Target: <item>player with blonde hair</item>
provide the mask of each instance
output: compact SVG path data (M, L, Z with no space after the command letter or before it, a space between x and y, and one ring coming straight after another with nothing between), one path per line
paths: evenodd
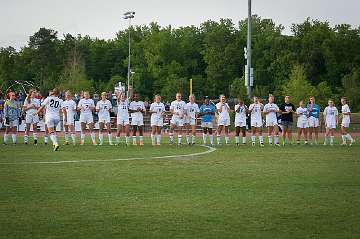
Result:
M226 103L226 99L225 95L220 95L219 100L221 101L220 102L216 104L217 113L219 114L218 120L217 137L217 141L218 145L221 145L222 144L221 135L223 129L224 129L225 137L225 144L229 144L230 142L229 134L230 118L229 111L230 113L230 108L227 102Z
M74 122L74 117L76 113L77 109L76 103L75 102L72 98L72 94L69 90L65 92L65 101L63 101L62 105L63 117L64 135L65 141L65 145L69 145L69 134L70 134L72 141L73 145L75 145L76 141Z
M26 114L25 121L26 125L25 129L24 142L26 144L28 144L28 139L30 131L31 126L33 126L33 135L34 143L36 146L38 142L37 131L37 125L39 122L39 116L34 114L40 107L40 102L36 97L38 92L34 89L30 89L24 102L23 109Z
M109 145L112 145L112 135L111 128L110 113L112 109L112 105L111 103L107 98L107 93L102 91L101 96L101 100L98 101L95 108L98 113L99 125L99 145L103 145L104 141L103 130L104 132L105 125L108 133L108 141Z
M152 129L151 133L151 137L152 145L155 146L155 145L160 146L161 142L161 129L163 126L163 120L165 113L165 106L161 101L161 96L159 95L155 95L154 100L154 102L150 105L150 109L149 112L151 115L151 129Z
M197 119L200 109L199 111L199 107L197 103L195 103L195 97L192 93L189 97L189 101L186 105L187 115L186 113L185 123L185 127L187 132L186 137L186 143L189 145L194 145L196 142L196 133ZM191 143L190 140L190 133L191 135Z
M85 136L86 126L88 126L90 132L91 138L93 145L97 145L95 132L93 131L94 127L93 110L95 109L95 105L93 99L90 98L90 95L88 91L84 91L83 95L84 97L79 101L77 109L80 111L80 115L81 133L81 140L80 145L84 145L85 141Z
M341 127L342 141L342 145L346 145L348 139L350 142L350 146L354 143L354 139L352 137L348 132L348 131L350 124L350 119L351 111L347 101L347 98L342 96L341 101L342 106L341 110L341 114L342 118Z
M262 118L263 104L261 103L260 102L258 97L254 96L253 99L253 103L249 106L249 110L251 118L251 122L252 134L251 138L252 140L252 145L255 146L256 142L256 134L258 134L259 142L260 142L260 146L263 147L264 145L262 130L263 124Z
M331 147L334 143L334 137L335 131L337 127L338 123L338 111L334 104L334 101L331 99L328 100L328 105L324 110L323 114L324 116L324 120L326 129L326 133L324 143L324 145L327 145L329 141Z
M266 126L268 129L268 139L269 145L273 145L273 136L274 138L274 145L279 146L280 146L279 141L279 131L278 124L277 115L280 111L279 107L274 102L274 96L270 94L268 100L268 102L264 107L263 111L266 116Z

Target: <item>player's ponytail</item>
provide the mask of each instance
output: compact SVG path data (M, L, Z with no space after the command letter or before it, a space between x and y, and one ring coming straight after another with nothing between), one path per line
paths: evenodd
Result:
M52 95L58 96L60 93L60 92L58 88L54 88L52 91Z

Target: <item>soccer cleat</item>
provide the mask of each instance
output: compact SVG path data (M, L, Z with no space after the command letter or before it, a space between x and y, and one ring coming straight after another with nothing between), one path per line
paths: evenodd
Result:
M8 144L4 142L3 141L3 145L7 146L6 145Z
M158 143L157 142L156 146L160 146L162 144Z
M137 143L135 142L132 143L133 146L137 146Z
M351 146L356 142L354 141L356 140L352 139L351 138L349 146Z
M69 145L69 142L67 141L65 141L64 145Z
M144 144L141 140L139 143L140 146L144 146Z
M274 145L278 147L282 146L278 143L276 144Z
M97 145L96 141L94 141L92 142L94 146L98 146Z
M100 141L99 146L102 146L104 144L101 142Z
M342 146L346 146L348 144L346 142L342 142L341 145Z
M236 142L236 146L239 146L241 144L237 143Z
M25 145L28 145L28 142L24 142Z
M85 140L81 140L80 143L81 146L83 146L85 142L83 141Z
M252 142L252 146L255 146L255 142Z
M36 139L34 139L34 145L37 145L38 144L38 140Z
M53 145L53 150L55 151L59 151L59 145L57 144L55 145Z
M111 142L109 142L109 145L111 146L115 145Z
M264 147L264 143L260 143L260 147Z

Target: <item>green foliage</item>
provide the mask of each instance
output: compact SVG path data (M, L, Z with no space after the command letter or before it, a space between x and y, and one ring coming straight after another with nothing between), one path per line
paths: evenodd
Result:
M351 108L353 112L359 112L360 110L360 93L359 95L360 89L360 67L355 69L351 72L351 73L347 75L342 79L342 83L345 90L344 95L348 97Z
M232 83L231 82L230 91L230 96L232 97L244 99L244 100L248 98L247 95L247 90L245 85L245 81L244 77L242 78L238 78L234 79Z
M173 99L174 91L181 90L187 96L189 89L188 80L193 78L193 91L198 97L206 95L215 98L221 93L231 97L245 96L243 84L238 81L244 78L244 67L246 63L243 50L246 46L247 30L246 18L235 25L230 19L222 19L218 21L206 21L198 27L194 26L175 28L170 26L162 27L155 23L144 26L133 26L130 30L132 35L131 42L131 68L135 73L132 78L134 82L134 89L144 97L152 98L155 93L164 93L166 99ZM278 99L283 97L284 89L295 95L296 100L304 96L304 92L308 95L314 93L318 98L318 103L325 104L328 97L337 98L343 93L352 99L353 110L359 110L355 105L360 105L360 99L356 96L354 88L348 88L349 85L357 85L357 71L360 67L360 28L344 24L333 27L327 22L309 19L292 27L293 35L282 35L283 26L277 25L271 20L254 15L252 19L253 33L252 44L254 75L254 94L266 99L269 93L273 93ZM42 28L29 37L29 44L17 51L13 48L0 48L0 89L5 90L16 81L33 83L44 92L55 86L77 90L84 88L94 91L112 90L117 81L127 83L128 45L128 29L118 32L115 38L110 40L94 39L88 36L74 36L67 34L60 38L55 30ZM296 76L293 69L302 66L301 74ZM305 79L307 83L303 85L299 81L289 80L298 78ZM297 91L304 88L311 91Z
M290 95L292 99L293 103L297 105L300 100L306 100L309 96L314 95L315 91L315 89L308 81L306 77L304 66L300 65L295 65L289 77L289 81L283 86L283 95Z

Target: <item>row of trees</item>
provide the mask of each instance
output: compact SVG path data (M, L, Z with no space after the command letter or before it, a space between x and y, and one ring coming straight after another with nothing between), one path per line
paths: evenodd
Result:
M307 19L304 23L292 25L292 36L282 35L283 27L270 20L254 16L252 20L253 24L253 65L255 69L255 83L254 94L263 97L270 93L279 97L285 94L293 95L294 102L311 94L317 96L321 104L325 104L328 97L338 98L344 94L350 98L353 110L360 111L360 29L345 24L331 27L328 22ZM180 91L187 95L189 90L189 79L193 78L193 87L195 95L207 95L214 97L222 93L232 97L245 97L244 76L245 59L243 50L246 45L247 23L246 19L235 24L230 19L223 19L218 22L210 21L205 22L198 27L192 26L173 29L171 26L161 27L155 23L145 26L132 27L132 70L136 72L133 77L135 90L148 97L159 92L166 100L170 100L176 91ZM96 92L113 89L115 83L119 81L126 83L128 54L128 30L118 32L115 38L110 40L94 39L87 36L74 36L67 34L60 38L55 30L42 28L29 39L28 45L18 51L11 47L0 49L0 88L6 90L15 80L20 82L31 81L44 92L55 86L76 91L87 89Z

